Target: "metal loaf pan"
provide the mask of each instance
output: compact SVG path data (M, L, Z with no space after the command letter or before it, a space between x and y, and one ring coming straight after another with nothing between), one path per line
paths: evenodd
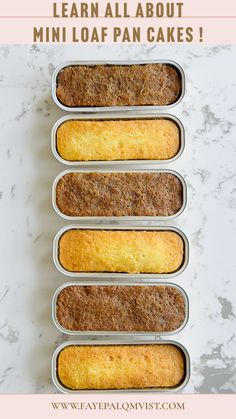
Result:
M182 99L185 93L185 77L184 72L181 66L175 62L171 60L143 60L139 61L77 61L73 61L64 63L58 66L55 70L52 77L52 96L57 106L66 111L73 112L106 112L133 111L137 110L141 111L148 110L166 110L171 107L177 105ZM156 106L152 105L146 106L126 106L104 107L71 107L63 105L59 100L56 93L57 85L57 78L60 71L66 67L77 66L92 66L101 65L105 66L114 65L126 66L137 65L142 65L144 64L166 64L171 66L175 68L179 74L181 79L181 92L179 98L173 103L169 105L161 106Z
M53 257L54 263L56 267L61 273L70 277L79 278L102 279L121 279L125 278L130 280L132 278L137 280L141 280L144 278L148 278L148 281L156 282L156 280L165 279L169 280L174 277L183 272L188 264L189 254L189 244L187 238L184 233L180 230L174 227L158 226L133 226L115 225L117 226L109 225L90 225L70 225L63 228L57 233L54 239L53 244ZM172 273L166 274L154 274L150 273L140 274L116 273L111 273L103 272L99 273L95 272L90 273L86 272L71 272L66 270L60 263L58 255L58 247L61 236L67 231L72 229L85 230L111 230L142 231L171 231L175 232L180 235L183 241L184 245L184 260L181 266L178 271Z
M59 161L64 164L70 166L90 166L107 165L111 166L119 164L120 165L126 165L157 164L161 164L170 163L176 160L183 152L185 145L185 131L183 125L178 118L172 115L162 113L152 112L144 113L131 112L127 113L106 113L104 116L104 113L96 114L73 115L65 116L59 119L54 125L51 132L51 146L54 157ZM64 123L68 121L72 121L77 120L84 121L95 120L93 121L126 120L136 120L138 119L142 120L145 119L165 119L169 120L173 122L178 126L180 138L180 147L178 152L175 156L170 159L162 160L115 160L109 161L110 160L101 161L71 161L63 159L60 155L57 149L57 131L60 126Z
M129 169L131 170L101 169L98 170L94 169L69 169L59 174L54 181L52 189L52 204L54 209L57 214L66 220L72 221L83 221L88 222L95 221L97 222L103 220L108 221L112 220L113 221L152 221L163 221L172 219L180 215L184 210L187 204L187 188L186 183L182 176L178 173L172 170L152 169L135 169L137 170ZM58 181L65 175L69 173L167 173L171 174L175 176L181 181L183 189L183 201L181 209L176 213L170 216L120 216L122 217L114 216L70 216L63 214L60 210L57 205L56 198L56 189Z
M103 336L107 335L112 336L124 335L125 336L132 335L137 336L141 335L152 336L169 336L179 332L184 328L187 323L189 316L189 301L186 293L181 287L177 285L172 283L168 283L160 282L157 284L151 284L147 282L139 283L132 283L121 281L114 281L109 283L100 281L96 282L82 281L77 282L69 282L64 284L57 289L54 294L52 301L52 319L55 325L62 333L73 336ZM179 328L169 332L147 332L141 331L137 332L133 331L96 331L72 331L63 327L59 322L57 318L56 307L57 303L57 299L59 295L62 290L68 287L75 286L100 286L120 286L124 287L135 286L145 286L143 287L162 286L176 288L182 295L184 299L185 307L185 318L183 322Z
M131 393L136 392L143 393L141 392L150 393L173 393L178 392L184 388L187 384L189 380L190 376L190 358L188 352L185 347L175 341L169 340L158 340L160 341L152 340L147 340L140 338L133 341L131 340L111 340L113 339L105 340L94 340L72 341L68 341L59 346L55 351L52 358L52 380L56 387L63 393L68 393L72 394L79 393L107 393L105 392L114 393ZM170 388L143 389L115 390L73 390L66 387L61 383L58 377L57 370L57 358L59 354L65 347L75 345L130 345L147 345L149 344L156 345L169 344L173 345L181 349L185 357L185 378L178 386Z

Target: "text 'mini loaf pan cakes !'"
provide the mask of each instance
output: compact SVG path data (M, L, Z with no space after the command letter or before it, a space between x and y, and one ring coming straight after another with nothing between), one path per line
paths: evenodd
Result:
M95 111L118 111L124 109L134 110L139 109L165 108L178 103L182 98L184 94L184 74L182 69L179 65L172 61L164 62L161 61L145 62L123 62L73 62L60 65L54 72L52 80L52 94L56 104L66 111L80 111L84 112Z
M181 155L184 147L184 128L180 121L174 116L163 114L152 113L144 114L131 113L107 114L68 116L64 117L57 121L52 130L52 150L56 158L63 163L68 165L95 164L101 163L105 164L118 162L121 164L149 162L153 163L156 162L163 163L172 161Z
M86 334L91 335L118 335L129 334L167 335L175 333L181 330L186 324L188 317L188 298L184 291L178 285L161 283L154 285L145 283L132 285L121 282L114 282L110 285L103 283L92 284L87 282L87 283L78 282L65 284L57 289L54 295L52 305L52 314L53 320L57 328L63 333L71 335L82 335Z
M184 209L186 205L186 185L182 177L177 173L172 171L156 170L111 171L99 170L85 170L81 171L77 170L67 170L58 176L53 185L52 197L54 208L59 215L66 219L76 220L108 218L123 219L124 217L136 219L167 219L172 218L180 214Z
M90 226L68 226L60 231L55 238L54 243L54 261L57 268L63 273L69 276L100 277L109 277L111 273L114 277L123 276L152 276L153 278L174 276L182 271L186 267L188 260L188 243L186 238L182 232L175 228L151 227L132 227L132 229L122 227Z
M152 343L142 342L123 343L117 341L112 343L98 341L95 343L90 341L89 344L73 342L68 342L57 349L53 356L52 369L53 380L57 387L63 392L89 391L93 390L98 391L106 391L115 390L122 391L126 390L145 391L177 391L185 386L189 378L189 358L186 350L180 345L174 342L165 341Z

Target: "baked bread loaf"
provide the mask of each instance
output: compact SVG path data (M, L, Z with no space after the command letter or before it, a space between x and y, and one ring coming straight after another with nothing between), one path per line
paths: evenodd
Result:
M56 137L56 147L59 154L64 160L71 161L97 161L132 160L167 160L173 158L178 152L180 148L180 133L177 124L170 120L166 119L135 119L133 120L72 120L63 122L57 130Z
M57 97L62 104L69 107L102 107L125 106L156 105L157 106L169 105L177 101L181 92L181 84L180 75L173 66L164 64L141 64L139 65L78 65L65 67L58 73L56 93Z
M175 345L167 344L151 344L149 345L97 345L81 346L83 345L68 346L61 350L58 356L57 363L57 375L59 380L64 387L75 390L88 390L133 389L172 388L181 384L185 377L185 357L181 349Z
M97 285L87 286L72 285L62 289L57 298L56 303L56 318L60 325L65 329L72 331L99 331L116 332L120 331L125 332L171 332L177 330L183 323L185 319L185 302L183 294L175 287L171 286L114 286L110 285L106 286Z
M93 172L84 173L72 172L66 174L59 179L56 188L56 204L60 211L65 215L74 217L95 216L168 216L176 214L181 208L183 204L183 190L182 183L178 177L170 173L120 172L115 173Z
M61 266L69 272L89 272L146 273L171 273L177 271L183 263L184 257L184 245L183 240L178 233L171 231L123 231L101 230L86 230L73 229L65 231L59 241L58 256Z

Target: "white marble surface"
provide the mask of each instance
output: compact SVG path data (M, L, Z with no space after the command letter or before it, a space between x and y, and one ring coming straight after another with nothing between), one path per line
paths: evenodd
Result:
M163 58L176 60L183 66L187 77L187 89L185 99L171 111L180 118L186 127L186 148L182 157L170 166L185 176L188 186L188 205L186 211L174 222L164 224L178 225L187 235L190 242L190 263L186 271L175 279L186 290L190 300L190 319L185 329L173 338L185 345L191 356L192 377L184 392L236 392L236 260L235 256L236 240L236 126L236 85L235 80L236 46L164 46L4 46L0 48L0 211L1 228L0 251L1 280L0 295L0 393L43 393L56 391L50 380L50 359L55 347L65 339L55 328L51 319L51 300L54 290L67 279L56 271L52 261L52 241L55 234L65 223L53 211L51 203L51 185L54 177L65 168L53 158L50 149L50 131L53 124L63 113L54 104L50 95L50 79L54 67L65 60L106 59L151 59Z

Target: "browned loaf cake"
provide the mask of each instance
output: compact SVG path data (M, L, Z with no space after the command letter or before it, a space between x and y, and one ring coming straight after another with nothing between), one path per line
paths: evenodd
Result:
M65 287L59 294L56 303L56 316L59 323L64 329L75 331L102 331L159 332L170 332L176 330L183 324L185 317L185 303L183 295L178 289L172 286L103 286L99 285L89 286L83 286L73 285Z
M169 173L101 173L75 173L65 174L58 182L56 188L56 202L57 206L62 213L68 216L170 216L176 214L181 208L183 204L183 190L182 183L178 177Z
M173 231L129 231L91 230L69 229L63 233L58 243L58 259L61 266L69 272L83 272L146 273L172 273L178 271L184 261L185 255L185 248L183 239L179 234Z
M91 66L81 65L69 66L62 69L59 73L57 79L57 86L56 93L57 97L61 103L69 107L101 107L124 106L154 105L159 106L168 105L177 101L181 93L181 83L180 76L176 69L170 65L162 64L138 64L136 65L95 65Z

